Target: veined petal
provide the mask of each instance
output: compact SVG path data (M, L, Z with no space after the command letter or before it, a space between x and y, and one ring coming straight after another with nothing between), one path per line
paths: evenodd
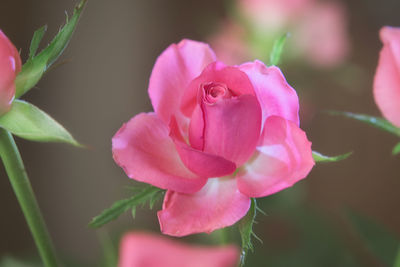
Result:
M169 190L164 198L163 209L158 212L158 216L161 230L164 234L175 236L183 236L191 234L204 232L209 233L217 229L232 225L242 218L247 212L250 206L250 198L244 195L237 189L235 178L228 178L223 178L209 179L206 185L198 192L194 194L182 194Z
M236 164L222 157L201 151L193 148L186 144L181 134L174 116L172 117L170 125L170 135L172 139L175 143L176 147L182 161L186 166L190 170L199 176L207 178L214 177L218 177L228 175L233 173L236 168Z
M252 95L240 95L242 96L221 100L211 105L206 103L202 103L204 123L204 152L220 156L233 162L239 166L246 162L253 153L260 138L261 124L261 109L256 97Z
M185 123L182 115L179 110L182 96L189 83L202 72L205 67L210 63L216 60L215 54L207 44L200 42L189 40L182 40L180 43L171 45L158 57L151 74L148 91L150 96L153 107L158 116L168 125L171 115L175 114L180 125Z
M197 191L206 183L206 179L200 177L192 172L183 164L172 140L169 135L169 129L157 115L153 113L141 113L122 126L112 139L112 146L113 156L116 163L121 166L129 177L142 182L148 183L160 188L173 190L184 193L192 193Z
M280 69L275 66L267 67L260 61L256 61L243 64L239 68L246 73L251 81L253 86L262 110L262 121L265 122L266 118L274 115L282 117L299 125L299 100L296 92L287 82Z
M263 197L275 193L293 185L293 184L306 177L315 163L312 157L311 142L309 142L304 132L294 123L277 116L272 116L267 119L264 127L261 144L256 148L257 152L248 164L244 165L237 174L238 189L244 194L250 197Z
M379 60L374 79L374 88L373 92L376 103L385 118L398 127L400 127L400 28L383 27L380 33L381 35L381 39L384 45L380 53Z

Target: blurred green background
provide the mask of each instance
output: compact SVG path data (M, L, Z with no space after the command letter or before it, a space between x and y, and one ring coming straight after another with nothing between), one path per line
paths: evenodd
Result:
M78 149L58 144L40 144L17 139L31 181L56 246L64 256L85 266L97 266L102 254L96 231L88 228L87 223L102 210L130 193L125 187L134 184L113 161L111 153L111 138L121 125L137 113L152 111L147 92L148 80L156 57L171 43L186 38L205 40L215 29L219 21L227 15L224 1L204 0L170 1L90 0L70 44L59 62L65 62L49 72L24 98L38 106L59 121L81 142L88 145L89 149ZM264 241L264 246L255 240L255 253L250 256L248 266L386 266L367 250L349 220L346 212L350 209L377 222L396 235L400 236L400 157L391 156L391 150L398 138L358 122L339 117L332 117L320 112L327 109L342 110L380 116L372 96L372 82L381 45L378 36L379 28L385 25L400 26L400 2L396 0L348 0L343 2L348 9L350 38L352 48L349 60L357 69L356 75L342 70L323 71L298 69L292 66L283 67L283 72L292 86L305 92L315 112L302 126L313 143L313 149L331 155L354 151L350 158L342 162L317 165L308 177L293 188L258 201L267 216L259 215L255 233ZM0 27L21 51L22 60L26 60L30 41L34 31L46 23L49 27L43 43L47 43L65 21L65 9L70 13L77 1L45 0L1 0ZM0 172L0 256L28 257L36 253L34 244L2 166ZM128 229L144 229L159 231L155 211L139 210L135 220L128 213L106 227L113 238Z

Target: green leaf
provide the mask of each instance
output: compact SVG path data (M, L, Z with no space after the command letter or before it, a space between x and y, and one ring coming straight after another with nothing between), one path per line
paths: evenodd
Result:
M44 74L54 62L62 53L68 44L75 29L80 16L87 0L82 0L75 8L74 12L70 20L67 19L66 23L47 47L36 56L34 56L37 49L45 31L44 27L35 32L33 39L31 43L29 59L23 66L21 71L16 78L16 98L18 98L34 87Z
M270 56L270 65L278 65L282 54L284 45L289 35L290 34L286 33L277 40L274 43Z
M251 240L252 236L256 237L253 231L253 225L255 220L257 208L256 200L253 197L251 200L251 206L248 212L245 217L242 218L238 223L239 230L241 238L242 244L241 254L240 259L240 266L244 266L245 261L247 254L249 250L253 251L253 246Z
M349 212L348 216L351 222L360 235L362 239L367 247L376 257L382 261L388 266L392 266L395 262L399 247L400 242L392 233L388 232L385 228L366 218L354 212Z
M44 35L47 30L47 25L46 25L35 31L31 42L29 56L29 60L33 59L33 58L36 54L36 52L42 39Z
M313 158L316 163L321 162L335 162L343 160L348 158L353 152L350 152L336 156L327 156L320 153L316 151L312 151L312 154Z
M400 246L399 246L395 260L393 267L400 267Z
M14 100L11 110L2 116L0 118L0 126L15 135L22 138L29 140L43 142L59 142L68 143L77 146L81 146L69 133L66 129L43 111L31 104L21 100Z
M362 114L357 114L349 112L332 111L328 111L329 114L334 115L340 115L360 121L370 125L393 134L397 136L400 136L400 128L399 128L395 126L385 119L371 116Z
M131 209L133 210L135 208L139 205L151 200L151 199L159 194L163 190L152 186L148 186L139 193L129 198L117 201L109 208L105 210L99 215L93 218L89 224L90 227L96 228L100 227L109 222L116 219L123 213Z
M392 151L392 154L395 155L399 154L400 152L400 143L396 144Z

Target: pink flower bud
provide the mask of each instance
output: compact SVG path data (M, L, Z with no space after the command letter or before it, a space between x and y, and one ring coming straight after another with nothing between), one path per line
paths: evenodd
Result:
M374 80L374 95L375 101L384 117L397 127L400 127L400 28L386 26L381 29L380 33L380 37L383 44L383 47L380 53L379 60Z
M16 75L20 72L21 68L21 61L20 56L17 50L4 33L0 29L0 116L11 109L11 105L15 95L15 81Z

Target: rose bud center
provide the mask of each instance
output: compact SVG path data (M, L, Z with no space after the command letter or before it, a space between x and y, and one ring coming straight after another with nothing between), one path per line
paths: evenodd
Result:
M224 99L231 98L233 95L231 91L226 85L222 83L213 82L209 82L201 85L203 93L203 95L205 103L209 104L213 104L217 102L219 100Z

